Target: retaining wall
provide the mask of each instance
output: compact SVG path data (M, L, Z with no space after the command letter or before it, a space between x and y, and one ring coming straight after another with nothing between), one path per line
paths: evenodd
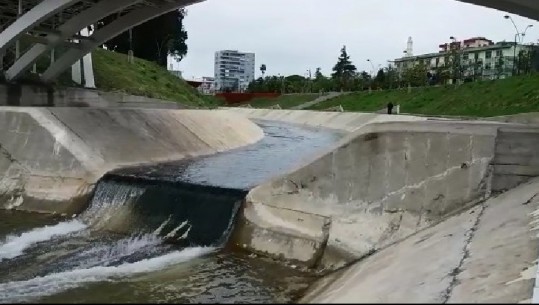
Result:
M197 110L119 109L0 107L0 202L7 208L44 212L77 213L86 202L96 181L107 172L116 168L154 162L177 160L187 157L215 153L254 143L263 137L263 132L258 126L247 119L229 112Z
M490 195L492 174L491 165L494 155L497 125L428 121L429 122L387 123L370 125L347 137L335 148L307 166L253 189L248 195L233 241L238 245L251 251L311 267L336 268L385 246L400 240Z
M180 103L147 97L137 96L116 92L105 92L97 90L92 90L80 88L67 88L61 89L42 86L12 84L8 85L4 84L0 84L0 106L28 106L51 107L91 107L114 108L142 108L165 109L181 109L192 108Z

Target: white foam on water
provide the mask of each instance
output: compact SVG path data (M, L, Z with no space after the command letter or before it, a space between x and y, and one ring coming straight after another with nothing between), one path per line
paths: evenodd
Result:
M105 266L114 261L124 258L141 251L148 252L162 244L162 239L156 235L152 234L145 234L143 235L137 235L122 239L118 241L112 246L109 244L94 247L77 255L75 259L81 262L78 266L78 268L87 268L98 265Z
M123 277L143 273L158 271L178 263L182 263L213 252L216 248L192 247L180 251L176 251L157 257L143 260L132 263L127 263L117 266L98 266L85 269L78 269L57 273L50 274L42 277L37 277L26 281L10 282L0 284L0 303L27 302L37 298L51 295L74 288L79 287L83 284L104 281L109 281Z
M4 242L0 243L0 261L14 258L23 254L24 250L37 243L47 241L59 236L67 235L79 231L83 230L88 226L77 220L70 220L72 221L62 222L55 225L36 228L18 235L13 235L7 236Z

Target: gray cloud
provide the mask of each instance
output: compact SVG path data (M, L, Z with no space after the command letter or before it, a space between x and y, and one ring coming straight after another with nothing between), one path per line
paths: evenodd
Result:
M269 75L286 74L304 74L309 67L314 71L318 66L327 75L335 63L342 45L346 45L352 61L361 70L371 71L371 66L366 60L370 58L375 64L387 65L387 61L401 56L409 36L414 38L414 54L436 52L439 44L449 41L450 35L462 39L478 36L484 36L495 41L514 40L515 30L510 21L503 19L504 12L450 0L244 0L208 0L189 7L185 23L189 36L188 42L189 52L186 58L174 67L184 71L184 78L212 76L214 52L221 49L234 49L256 53L256 65L267 64ZM517 25L523 29L530 23L535 27L527 31L526 42L536 42L539 37L539 23L525 18L513 16Z

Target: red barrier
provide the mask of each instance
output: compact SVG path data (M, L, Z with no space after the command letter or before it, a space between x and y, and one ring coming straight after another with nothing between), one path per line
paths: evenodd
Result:
M239 104L246 103L256 98L276 98L280 96L282 94L276 93L217 93L216 96L225 100L226 104L229 105Z

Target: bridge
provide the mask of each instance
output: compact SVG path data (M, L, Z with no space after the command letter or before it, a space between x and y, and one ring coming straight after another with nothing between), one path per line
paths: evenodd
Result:
M57 79L59 75L71 67L98 46L133 27L166 13L205 0L19 0L0 0L0 73L9 83L20 79L22 75L33 67L40 57L50 56L50 63L44 70L39 73L40 80L45 83L50 83ZM501 10L539 20L539 3L534 0L456 0ZM114 14L120 16L115 21L90 33L86 29L100 20ZM23 50L20 43L23 38L27 45ZM84 31L88 35L80 35Z

